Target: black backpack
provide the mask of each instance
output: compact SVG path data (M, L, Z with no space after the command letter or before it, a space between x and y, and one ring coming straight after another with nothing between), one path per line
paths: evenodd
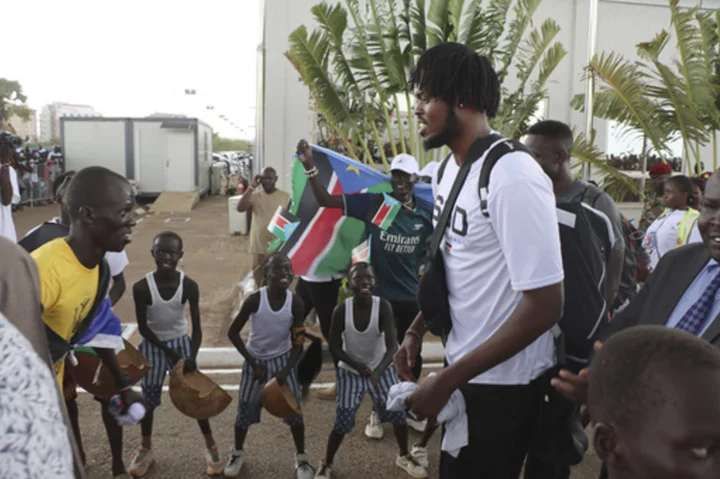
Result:
M565 278L564 284L565 294L564 312L559 324L560 331L555 331L558 361L576 371L588 363L597 334L608 321L604 285L607 261L612 247L610 243L608 219L604 214L582 203L586 191L569 201L557 201L561 244ZM490 173L499 159L513 151L522 151L533 155L520 141L508 139L494 146L483 163L479 178L478 190L482 214L489 218L487 203ZM436 181L439 182L444 172L449 156L438 168Z

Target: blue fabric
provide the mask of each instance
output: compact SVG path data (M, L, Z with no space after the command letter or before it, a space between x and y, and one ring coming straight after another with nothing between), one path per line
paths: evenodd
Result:
M366 193L365 194L344 195L345 215L365 222L368 234L371 238L371 263L375 271L376 283L375 293L383 299L395 301L412 301L416 299L419 280L419 270L433 230L432 223L432 205L416 196L416 207L414 211L402 207L386 232L370 222L382 200L382 194Z
M118 346L122 348L122 331L120 319L114 313L112 309L112 302L108 296L99 306L91 323L86 333L78 342L79 345L93 346L92 340L99 334L108 336L117 337Z
M720 289L720 265L712 259L699 274L683 295L667 321L666 326L683 330L697 336L701 336L715 317L720 313L720 302L717 294Z
M313 149L326 154L342 187L344 193L349 194L356 193L380 183L390 183L390 176L370 166L351 159L331 150L315 145L311 145ZM415 187L415 194L426 202L432 205L434 202L431 185L426 183L418 183Z

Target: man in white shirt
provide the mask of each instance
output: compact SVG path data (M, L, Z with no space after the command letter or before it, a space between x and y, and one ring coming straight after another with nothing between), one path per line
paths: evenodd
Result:
M476 477L487 479L510 479L519 476L542 401L544 384L549 381L543 374L555 364L553 337L549 330L560 320L563 302L563 271L555 201L551 182L531 155L519 150L504 155L492 169L487 200L488 218L481 213L478 183L483 157L474 163L459 195L440 246L445 266L452 327L446 341L446 359L448 366L436 375L421 382L409 401L410 409L421 417L435 417L455 390L459 389L466 398L469 441L456 458L444 452L441 456L440 475L442 479ZM440 215L443 205L472 144L493 133L487 121L494 116L499 106L500 90L498 78L488 59L461 44L447 43L432 48L423 54L411 79L417 100L416 112L425 149L448 146L453 154L440 179L432 180L436 202L434 222ZM408 371L425 331L421 314L409 329L397 354L395 364L401 377L409 378Z
M17 242L16 231L12 215L12 205L20 203L20 193L16 171L10 164L15 149L10 140L13 136L7 132L0 132L0 235L14 242Z

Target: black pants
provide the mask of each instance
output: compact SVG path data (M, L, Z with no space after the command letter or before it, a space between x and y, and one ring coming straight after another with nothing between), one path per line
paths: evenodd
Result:
M468 420L469 444L461 450L457 458L453 457L442 451L440 463L440 479L462 479L471 478L494 479L514 479L519 477L528 449L542 398L542 383L538 379L527 385L484 385L468 384L460 388L466 402Z
M394 315L394 320L397 333L398 342L402 343L406 332L416 317L419 311L419 307L417 301L390 301ZM414 366L412 372L416 379L419 379L422 369L422 358L421 354L422 350L422 340L420 343L420 349Z
M304 301L306 317L314 307L317 314L322 334L329 344L330 329L333 311L337 303L338 296L341 280L333 280L329 282L310 282L299 278L296 288L296 294ZM333 356L333 361L337 367L338 360Z

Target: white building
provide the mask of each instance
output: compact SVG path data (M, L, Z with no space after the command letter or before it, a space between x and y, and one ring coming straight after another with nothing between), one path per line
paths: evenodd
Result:
M298 74L283 54L289 49L288 34L303 23L310 31L315 26L310 9L320 0L271 0L263 3L263 33L258 52L258 110L256 154L261 164L275 167L280 178L280 188L289 189L290 159L300 138L309 137L313 130L312 115L308 108L308 90L298 79ZM556 70L548 86L549 96L543 117L568 122L580 132L585 128L583 114L570 109L569 104L574 95L584 93L583 69L587 62L589 0L544 0L533 18L537 26L548 18L554 18L562 28L557 38L569 52ZM597 52L614 51L632 60L637 59L636 44L650 40L663 29L668 29L670 14L667 0L600 0L598 13ZM611 142L607 122L595 120L596 144L606 150ZM702 8L720 8L720 0L702 0ZM681 6L693 6L700 2L693 0L680 0ZM675 44L670 44L665 51L675 56ZM711 147L706 146L706 158L712 158Z
M54 102L44 106L41 111L40 120L40 141L48 141L55 138L60 138L60 124L59 119L63 117L98 117L102 115L91 106L65 103L59 102Z

